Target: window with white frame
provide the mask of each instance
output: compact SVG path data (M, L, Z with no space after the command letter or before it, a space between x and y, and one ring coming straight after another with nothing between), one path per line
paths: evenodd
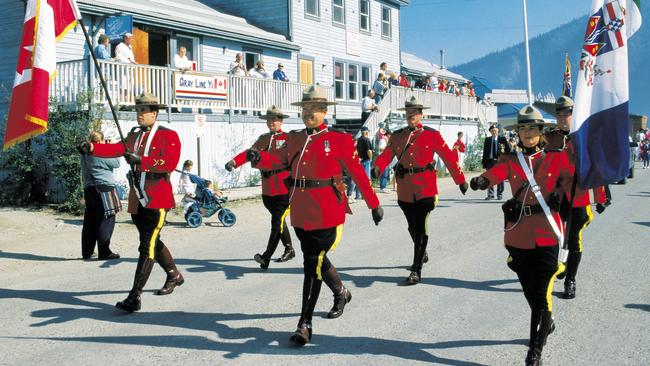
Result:
M319 7L320 0L305 0L305 14L312 17L320 17L320 10L319 12L320 5Z
M360 0L359 5L359 17L360 15L359 24L360 30L368 32L370 32L370 7L369 0Z
M361 88L361 96L362 98L366 96L371 86L370 82L370 67L366 66L361 66L361 78L360 82Z
M337 99L345 99L345 78L344 69L345 65L340 62L334 62L334 75L335 97Z
M345 0L332 0L332 21L337 24L345 24Z
M390 7L382 6L382 37L391 38L392 36L392 26L391 15L391 11Z
M348 100L358 100L358 66L353 64L348 64Z

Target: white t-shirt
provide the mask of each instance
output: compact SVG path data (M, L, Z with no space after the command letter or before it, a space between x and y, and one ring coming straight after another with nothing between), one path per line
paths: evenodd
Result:
M369 97L370 96L365 96L363 99L361 107L363 113L364 112L371 112L373 111L373 107L376 106L375 100Z
M255 68L253 68L248 71L248 72L251 77L263 79L269 79L272 77L271 76L265 69L259 70Z
M195 190L195 185L191 182L190 177L185 171L181 175L181 186L182 192L180 193L193 194Z
M132 46L127 45L123 42L122 42L116 47L115 52L115 60L119 62L130 63L136 63L134 55L132 50Z
M232 61L230 65L230 71L232 75L239 76L246 76L246 70L244 65L235 61Z
M174 57L174 65L176 68L183 69L192 69L192 62L186 57L188 56L181 56L177 54Z

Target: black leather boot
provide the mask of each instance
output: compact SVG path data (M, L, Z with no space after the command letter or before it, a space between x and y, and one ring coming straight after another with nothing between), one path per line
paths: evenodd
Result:
M540 318L539 329L533 340L531 338L531 346L529 349L526 359L526 366L536 366L542 364L542 359L541 357L543 349L546 343L547 338L554 326L554 322L550 311L542 310L544 311L540 311Z
M426 252L426 248L428 243L428 236L424 235L417 235L419 245L415 245L417 249L415 253L414 263L411 269L411 272L406 281L408 284L413 285L419 283L421 280L421 271L423 264L424 260L424 256Z
M288 246L285 246L285 250L281 257L276 261L281 262L285 262L290 260L294 258L295 256L295 251L291 245L290 243Z
M182 275L177 268L174 260L169 251L167 247L161 244L161 248L156 254L156 260L161 266L167 274L166 280L162 288L154 293L157 295L166 295L171 294L174 290L176 286L180 286L184 283L184 279Z
M322 283L323 282L311 276L305 275L303 284L302 305L301 316L299 320L297 328L293 335L290 338L290 342L298 346L303 346L311 340L312 334L312 320L313 314L319 295Z
M576 295L576 285L575 281L570 280L569 281L568 276L564 283L564 292L562 296L565 299L574 299Z
M260 268L265 270L268 269L270 261L270 260L266 258L262 255L258 253L256 255L255 253L254 259L256 262L260 264Z
M334 266L331 266L327 271L322 274L323 280L332 291L334 295L334 302L332 308L327 315L328 318L332 319L340 317L343 314L346 304L350 303L352 298L351 292L346 288L343 285L339 275Z
M150 259L148 256L141 254L138 261L135 274L133 287L126 299L117 303L116 302L116 307L129 313L140 310L141 308L141 298L142 291L148 279L154 264L154 260Z

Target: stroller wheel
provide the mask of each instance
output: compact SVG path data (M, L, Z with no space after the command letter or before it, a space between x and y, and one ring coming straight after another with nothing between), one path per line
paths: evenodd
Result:
M196 228L200 226L202 223L202 217L200 213L195 211L187 214L186 219L187 224L192 228Z
M236 222L236 215L230 210L226 208L224 208L219 212L218 217L224 226L228 227L233 226Z

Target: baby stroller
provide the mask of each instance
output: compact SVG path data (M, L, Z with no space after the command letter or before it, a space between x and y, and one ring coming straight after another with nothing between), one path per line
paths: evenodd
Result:
M188 174L192 183L196 184L196 188L194 197L187 196L183 199L184 205L184 216L187 223L191 228L199 227L203 221L203 217L209 218L216 213L219 220L225 227L232 227L236 222L236 215L229 209L222 206L227 201L227 197L221 196L216 196L209 187L209 181L193 174L183 173Z

